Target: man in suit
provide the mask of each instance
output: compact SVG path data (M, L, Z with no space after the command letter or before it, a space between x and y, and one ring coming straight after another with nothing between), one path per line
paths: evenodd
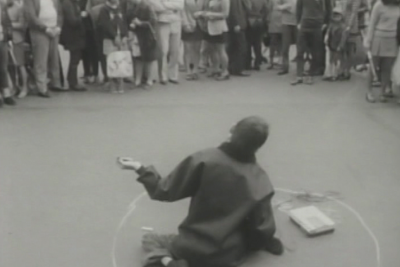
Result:
M24 7L32 44L35 78L39 96L46 98L50 97L48 89L55 91L66 91L61 87L60 72L60 64L58 46L63 20L61 3L60 0L24 0ZM50 77L50 87L49 89L47 83L48 73Z
M229 15L227 20L229 29L228 34L228 46L229 68L230 75L245 77L250 75L243 72L245 66L247 55L247 49L246 30L248 27L248 17L251 12L251 2L248 0L231 0L230 9Z

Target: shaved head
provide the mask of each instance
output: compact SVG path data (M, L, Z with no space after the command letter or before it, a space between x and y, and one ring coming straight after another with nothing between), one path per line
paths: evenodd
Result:
M251 116L243 119L238 122L231 130L231 142L236 145L249 152L255 153L266 141L268 137L269 133L269 126L267 122L262 118L258 116Z

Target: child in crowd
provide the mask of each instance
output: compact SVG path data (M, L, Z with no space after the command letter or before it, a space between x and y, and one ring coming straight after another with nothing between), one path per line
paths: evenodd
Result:
M101 8L98 20L98 30L102 38L103 50L103 54L106 56L110 55L113 52L120 51L124 51L128 50L127 43L128 28L126 24L126 20L124 15L120 7L119 0L107 0L105 5ZM124 93L123 86L123 78L112 78L109 85L110 87L110 91L114 93L116 92L120 93Z
M25 65L25 39L27 27L26 26L24 13L23 8L23 0L8 0L7 12L11 22L12 30L12 34L13 54L15 58L15 64L17 68L16 71L20 74L16 76L21 78L20 91L17 98L24 98L28 94L27 81L28 80Z
M335 81L339 78L343 71L343 65L346 64L347 57L345 51L345 46L347 34L346 33L346 26L341 8L338 6L334 8L330 23L325 37L325 44L326 44L329 56L326 65L328 66L327 70L325 74L324 80L329 81Z
M135 70L135 86L139 87L142 83L142 81L145 81L145 86L150 88L153 84L154 76L153 72L155 61L158 57L158 46L155 32L156 22L156 14L151 5L144 0L132 0L134 6L127 11L127 16L130 29L131 44L137 48L132 47L132 53L134 58ZM135 49L138 52L134 52Z
M11 27L11 23L8 16L5 4L3 1L0 1L0 108L3 104L10 105L16 105L15 101L12 97L9 81L8 70L8 42L11 38L10 33Z

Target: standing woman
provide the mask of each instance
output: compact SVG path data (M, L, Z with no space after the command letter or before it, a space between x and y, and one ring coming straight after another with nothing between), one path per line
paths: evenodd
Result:
M153 85L154 75L154 68L155 62L158 57L158 52L159 52L155 29L157 21L156 14L152 6L145 0L133 0L134 5L127 10L127 20L129 25L130 31L134 33L133 39L137 38L137 42L140 50L140 55L134 55L135 69L135 86L140 86L143 80L146 80L145 87L150 87Z
M268 27L268 32L270 36L271 40L270 47L270 66L267 68L270 70L274 68L274 59L275 55L279 55L281 54L282 42L282 11L281 11L279 6L280 2L280 0L270 0L269 4Z
M397 0L381 0L376 2L373 8L367 35L364 41L365 48L371 52L374 64L378 77L381 82L381 93L378 99L381 102L385 102L392 93L391 75L391 71L398 53L398 46L396 36L398 19L400 18L400 8ZM372 92L372 75L369 76L369 89L366 97L368 102L375 102L376 100Z
M206 3L202 12L198 12L195 16L200 19L203 29L204 39L207 43L210 52L213 70L211 76L220 81L227 80L230 78L228 67L228 56L226 51L228 27L226 19L228 18L230 9L230 0L211 0Z
M64 20L61 32L60 39L60 43L70 54L70 58L67 77L68 82L70 90L77 91L84 91L87 89L78 84L78 65L82 58L82 53L85 46L85 28L83 20L86 11L82 10L80 6L79 0L62 0L62 8L64 16Z
M103 53L105 58L113 52L120 51L124 51L128 49L127 44L128 26L126 22L126 19L121 9L119 0L107 0L105 5L101 8L100 13L98 19L97 25L100 35L102 39ZM110 85L109 83L110 92L115 93L123 93L123 79L119 78L110 79Z
M203 6L203 0L185 0L184 9L182 13L182 39L184 43L184 55L187 73L187 80L198 80L198 68L200 61L200 53L201 49L202 33L198 25L194 14L202 10Z

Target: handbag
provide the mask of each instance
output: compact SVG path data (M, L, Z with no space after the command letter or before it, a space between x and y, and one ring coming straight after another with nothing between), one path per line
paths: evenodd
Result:
M107 57L107 66L108 76L111 78L125 78L132 77L133 75L133 66L131 52L129 51L115 51L110 53Z

